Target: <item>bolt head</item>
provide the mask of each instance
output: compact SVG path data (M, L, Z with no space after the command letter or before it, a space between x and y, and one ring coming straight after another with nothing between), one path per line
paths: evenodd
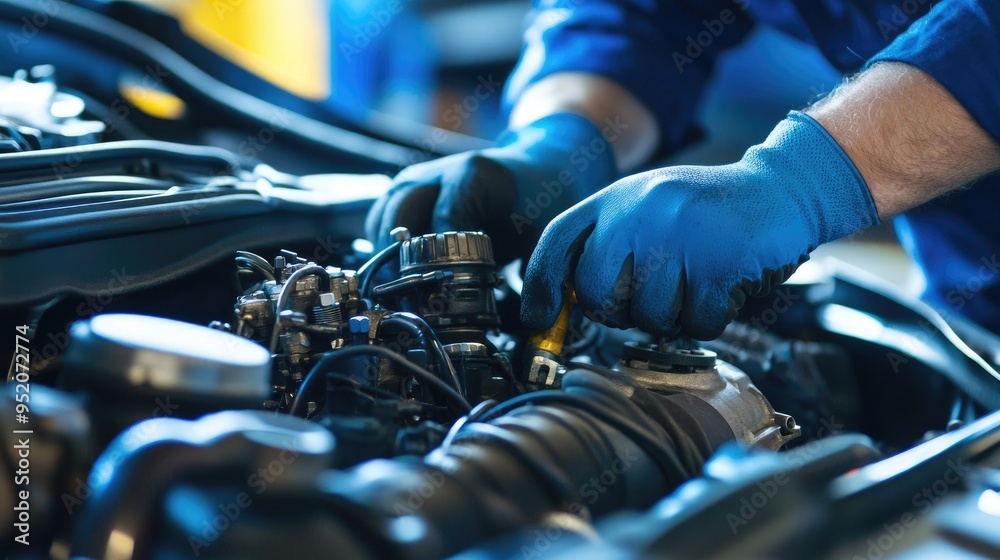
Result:
M349 324L349 329L351 333L358 334L368 333L370 328L370 321L369 317L362 315L350 317Z

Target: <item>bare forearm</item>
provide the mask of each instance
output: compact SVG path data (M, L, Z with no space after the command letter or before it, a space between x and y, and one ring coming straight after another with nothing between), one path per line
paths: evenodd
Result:
M528 88L519 99L510 117L511 128L519 128L548 115L566 112L576 113L586 118L603 130L614 152L619 170L628 171L645 162L651 157L659 142L659 130L654 116L644 105L617 83L597 75L573 72L565 72L548 76Z
M880 216L887 218L948 192L962 187L1000 168L1000 144L983 129L947 90L921 69L901 63L881 63L867 70L806 111L826 128L857 166L868 185Z

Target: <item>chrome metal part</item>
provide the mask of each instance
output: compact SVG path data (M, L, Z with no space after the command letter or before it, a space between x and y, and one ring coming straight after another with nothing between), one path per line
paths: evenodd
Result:
M655 345L628 343L621 363L614 369L628 374L640 384L654 391L668 394L683 393L694 397L709 405L723 417L737 440L750 446L775 450L799 435L802 431L791 416L777 412L744 372L733 366L716 358L714 352L698 349L661 349Z

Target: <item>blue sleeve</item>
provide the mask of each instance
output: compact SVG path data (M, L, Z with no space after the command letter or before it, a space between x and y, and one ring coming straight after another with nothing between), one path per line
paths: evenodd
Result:
M920 68L932 76L956 98L987 132L1000 141L1000 3L996 0L943 0L934 6L928 14L918 20L886 48L871 59L866 65L881 61L905 62Z
M754 25L746 10L749 0L536 0L531 23L525 33L525 47L518 65L507 86L504 102L509 109L528 85L557 72L571 71L591 73L609 78L628 90L654 114L660 126L663 153L680 148L691 135L695 110L719 52L740 42Z

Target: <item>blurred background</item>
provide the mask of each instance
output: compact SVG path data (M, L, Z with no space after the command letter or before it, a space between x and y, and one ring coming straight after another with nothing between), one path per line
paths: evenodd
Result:
M78 0L138 27L148 20L145 30L226 82L252 86L251 76L304 99L328 105L348 119L365 119L373 110L383 116L412 120L491 140L504 128L501 85L516 63L530 6L527 0L199 0ZM839 83L839 76L814 49L761 26L743 45L720 62L715 83L707 93L700 113L709 140L683 156L706 162L729 160L768 129L790 108L800 106ZM157 11L177 20L177 29L163 25ZM134 9L137 4L146 8L146 15Z
M503 127L498 110L502 83L515 64L521 41L521 29L531 4L525 0L287 0L153 0L119 1L83 0L76 3L86 4L135 26L142 19L133 5L147 7L150 28L144 30L184 55L193 55L203 47L222 58L216 64L207 56L188 56L192 60L215 71L215 76L235 84L254 76L306 100L323 103L349 119L364 119L372 110L382 114L373 118L401 118L487 138L497 135ZM154 24L156 11L176 18L182 37L169 28ZM223 62L232 62L237 68L228 68Z
M388 131L431 153L460 150L463 140L471 148L497 136L505 126L502 85L516 63L531 5L529 0L193 0L80 0L76 1L141 28L221 80L294 110L313 111L317 105L356 129ZM762 140L788 110L802 107L834 87L842 78L813 47L761 25L745 42L719 60L715 78L704 95L697 116L704 133L702 139L661 163L713 164L734 161L750 145ZM918 293L923 282L896 242L890 226L820 248L819 255L835 255ZM424 124L459 133L455 138L438 138L412 123Z

